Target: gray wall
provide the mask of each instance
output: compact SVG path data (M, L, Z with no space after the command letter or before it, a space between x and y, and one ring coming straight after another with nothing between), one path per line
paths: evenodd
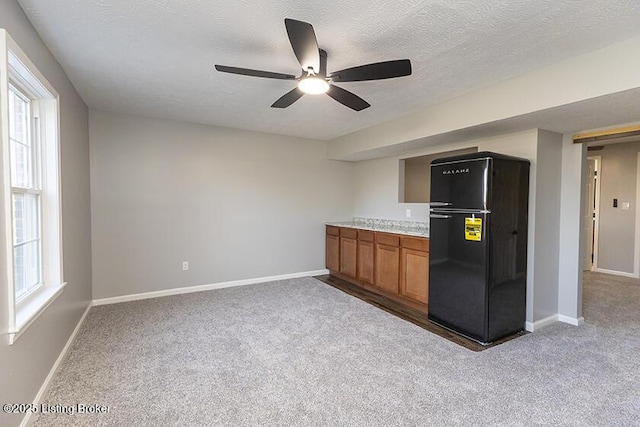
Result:
M63 227L64 277L68 284L63 293L24 333L12 347L8 345L6 332L7 320L7 304L5 291L0 292L0 325L4 335L0 343L0 403L28 403L32 401L88 304L91 298L91 257L89 169L88 110L59 65L42 42L16 2L12 0L1 0L0 5L0 27L6 29L13 38L60 94L61 112L62 214ZM23 417L0 413L0 425L6 426L17 425ZM0 288L5 289L4 274ZM2 251L0 259L5 259Z
M576 324L582 317L582 264L583 230L584 212L583 193L585 176L584 171L584 160L586 156L586 144L574 144L572 134L564 134L562 142L562 156L561 193L559 241L558 294L558 314L562 316L561 320L574 319Z
M326 160L326 142L131 116L90 110L93 265L93 297L97 299L197 285L324 269L324 221L347 220L353 216L353 163ZM190 261L190 271L181 271L182 261Z
M546 131L540 130L538 134L538 141L536 161L536 194L535 217L535 265L534 276L535 280L533 317L535 321L544 319L558 313L558 294L560 214L561 203L562 147L562 135Z
M354 216L386 219L424 221L428 221L428 204L422 203L400 203L399 195L403 187L400 177L404 173L400 171L403 165L400 161L399 155L377 159L357 162L355 166ZM410 208L412 212L411 218L406 218L405 209ZM423 154L420 152L415 155Z
M640 150L640 142L607 145L603 150L595 152L589 152L589 155L598 155L602 157L600 192L600 222L599 226L597 267L632 274L634 270L634 249L635 225L637 169L637 154ZM630 202L630 210L622 210L622 202ZM613 208L613 198L619 199L618 208Z

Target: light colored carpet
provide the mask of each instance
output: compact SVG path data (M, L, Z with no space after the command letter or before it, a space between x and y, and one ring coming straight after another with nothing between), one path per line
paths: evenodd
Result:
M299 279L97 307L92 309L43 401L52 404L108 404L109 414L89 415L42 414L34 418L36 425L116 425L120 426L195 425L254 426L265 425L310 426L481 425L524 426L533 425L617 426L638 425L640 417L640 281L589 273L584 287L586 324L580 328L558 323L477 354L311 278Z

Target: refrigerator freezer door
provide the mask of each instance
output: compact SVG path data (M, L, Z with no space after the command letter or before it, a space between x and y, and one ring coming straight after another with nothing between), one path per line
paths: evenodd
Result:
M430 238L429 295L428 310L430 319L463 335L481 342L487 342L487 299L488 265L487 260L488 234L490 215L467 212L435 211L431 213Z
M449 209L478 210L488 210L487 202L488 192L490 159L482 158L460 162L456 162L437 164L433 164L431 168L431 208L445 207Z

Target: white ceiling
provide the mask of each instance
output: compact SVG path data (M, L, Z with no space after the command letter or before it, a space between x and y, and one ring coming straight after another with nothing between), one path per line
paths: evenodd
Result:
M291 0L250 1L162 0L17 0L90 108L318 139L331 139L371 126L570 57L640 35L640 0L370 0L306 2ZM285 17L306 21L314 26L319 45L328 52L328 71L379 61L408 58L413 62L413 76L383 81L344 83L340 85L367 100L373 107L356 113L326 96L306 96L287 109L272 109L269 105L294 86L294 82L247 77L215 72L214 63L299 75L300 70L287 38L284 22Z

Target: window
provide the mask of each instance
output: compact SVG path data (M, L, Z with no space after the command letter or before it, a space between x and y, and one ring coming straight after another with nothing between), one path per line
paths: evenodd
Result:
M4 30L0 30L0 45L4 54L0 60L0 100L2 147L2 215L6 227L5 238L7 275L3 284L8 295L8 332L10 345L14 342L49 304L61 293L63 288L60 213L58 104L58 94Z
M41 231L40 210L41 198L39 150L37 143L37 117L33 115L31 101L26 95L10 84L9 89L9 129L11 186L13 233L13 281L15 290L14 297L16 303L42 285L41 240Z

